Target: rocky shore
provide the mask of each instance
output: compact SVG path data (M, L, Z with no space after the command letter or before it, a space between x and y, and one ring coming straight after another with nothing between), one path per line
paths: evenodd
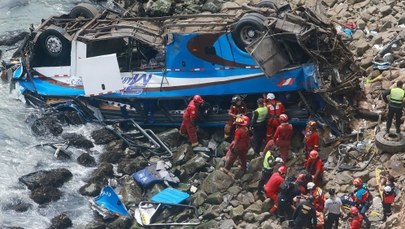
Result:
M174 154L169 160L173 166L169 170L181 180L174 187L191 194L190 203L198 209L199 217L202 222L197 228L264 228L281 228L277 220L268 213L270 203L269 199L261 199L255 194L260 177L263 158L250 151L248 155L249 167L246 173L241 177L233 176L237 173L238 167L232 167L231 175L220 170L224 162L223 157L229 145L223 138L223 132L219 129L199 130L200 141L205 146L214 146L211 153L193 151L187 140L181 137L176 129L159 131L158 137L170 146ZM334 23L365 73L362 82L363 95L354 101L361 110L377 112L383 119L386 115L386 105L381 98L381 92L391 87L398 80L405 81L405 2L400 0L323 0L322 5L326 14ZM76 160L80 165L95 168L85 185L76 191L85 196L96 197L105 185L112 185L121 197L123 202L132 213L139 201L146 200L166 187L163 183L156 184L145 190L131 177L132 174L161 159L157 156L145 157L141 148L135 149L103 127L92 133L92 139L86 139L83 135L63 134L63 125L58 118L51 119L47 116L41 124L33 126L33 131L40 135L51 134L69 142L71 146L87 151L77 158L69 158L66 154L66 160ZM393 206L393 213L384 224L380 222L382 214L382 203L377 188L375 168L382 165L394 176L401 190L405 182L405 154L377 153L366 167L360 171L339 171L335 169L337 161L337 146L341 143L350 143L356 141L355 137L351 139L340 139L328 145L322 145L320 155L330 169L326 170L324 176L325 184L324 189L335 188L339 196L353 191L352 178L359 177L366 181L374 197L371 216L372 228L401 228L405 221L405 201L403 195L399 196ZM171 1L167 0L147 1L122 0L123 6L135 15L162 16L182 13L219 12L223 1L219 0L195 1ZM63 193L58 189L73 176L68 167L45 171L37 171L23 176L19 179L31 192L31 198L40 205L49 204L58 200ZM102 228L140 228L133 218L119 217L113 220L104 220L99 215L85 227L89 229ZM382 125L376 121L357 119L352 124L352 130L363 130L363 138L361 142L368 146L374 145L375 127ZM290 153L288 176L296 176L303 164L302 151ZM62 214L52 219L52 228L62 228L75 227L68 215ZM11 210L22 212L29 208L28 203L18 203L5 206ZM0 40L0 44L7 45L22 39L18 33ZM105 150L95 159L90 152L94 145L104 145ZM306 4L311 1L299 0L288 1L293 7ZM299 139L292 148L300 149ZM241 4L246 3L241 0L233 4Z

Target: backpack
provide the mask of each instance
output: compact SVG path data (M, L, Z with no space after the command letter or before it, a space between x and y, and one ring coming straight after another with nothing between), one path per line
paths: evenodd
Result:
M280 185L279 190L280 188L280 193L286 194L290 188L291 187L291 183L289 181L285 181Z

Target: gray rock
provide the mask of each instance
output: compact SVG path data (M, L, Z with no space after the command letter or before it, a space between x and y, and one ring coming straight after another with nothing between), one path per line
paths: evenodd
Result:
M217 147L215 151L217 157L221 157L225 156L230 144L229 142L224 141L220 143Z
M379 10L382 15L382 16L386 16L390 14L391 14L392 10L392 7L388 5L384 5L380 7L379 6Z
M64 168L60 169L54 169L46 171L46 170L39 171L28 174L23 176L19 178L19 181L26 185L28 189L32 190L37 188L39 187L50 186L59 187L63 185L66 181L70 180L73 176L73 174L68 170Z
M213 204L213 205L222 203L223 199L223 197L221 193L220 192L216 192L211 194L207 197L205 202L209 204Z
M148 162L144 157L140 156L134 159L126 159L120 160L118 165L117 168L117 172L130 175L148 166Z
M55 136L59 135L63 132L63 128L61 123L55 115L47 115L47 116L39 118L32 123L31 128L34 134L41 136L43 136L51 134Z
M235 196L241 192L242 188L239 186L235 185L231 187L227 190L227 194L228 193L232 195Z
M200 190L201 191L197 191L193 196L193 200L194 198L193 204L197 206L201 206L205 201L207 197L207 194L204 192Z
M173 158L172 160L175 165L176 165L184 163L192 158L194 155L193 151L190 145L188 144L181 144L174 152Z
M0 36L0 46L11 46L15 44L19 41L24 39L29 33L25 31L17 30L15 31L9 31L5 32L1 35Z
M344 184L348 184L351 183L353 178L352 177L350 174L343 172L344 173L340 173L339 176L336 176L335 182L340 185Z
M249 212L255 213L259 214L262 213L262 202L263 201L259 200L249 206L247 207L246 211Z
M267 198L263 201L262 206L262 210L260 211L264 212L268 212L270 208L272 205L272 200L269 198Z
M166 143L171 147L176 147L180 145L182 141L181 137L178 132L179 130L176 128L174 128L157 134L157 135L160 139L162 141L165 143Z
M231 200L230 203L231 206L235 207L241 205L241 203L237 200Z
M231 219L225 219L227 220L223 220L221 223L219 228L222 229L233 229L237 228L235 222Z
M59 200L62 195L62 192L55 187L49 186L42 186L32 190L30 197L38 204L45 204L50 202Z
M143 191L141 187L136 183L132 177L128 175L124 175L124 176L119 179L118 178L118 183L121 188L120 187L118 194L123 197L122 198L122 202L123 202L128 205L129 204L136 204L140 202L143 198L142 193L143 195Z
M253 194L250 192L241 192L243 193L239 193L236 199L246 208L252 204L255 200Z
M161 0L153 1L151 0L146 3L145 8L146 14L149 16L166 16L170 15L173 11L174 10L172 6L173 3L175 3L168 0Z
M356 55L358 56L362 56L365 52L370 47L369 42L364 39L361 39L356 42Z
M248 211L247 210L243 216L243 220L247 222L254 222L255 216L254 214Z
M364 32L361 30L356 30L352 37L354 40L359 40L360 38L364 38L365 36Z
M337 2L337 0L323 0L323 1L328 7L332 8Z
M226 190L232 185L234 181L233 177L227 174L220 170L216 170L209 174L208 176L203 182L201 186L201 188L205 193L210 194L214 193L219 191L222 192Z
M73 133L63 133L61 137L69 142L69 146L72 146L78 148L89 149L94 147L94 144L84 136L79 134Z
M62 229L69 228L73 226L71 219L65 214L67 213L63 213L51 219L51 223L52 225L48 228L51 229Z
M84 153L82 154L77 158L77 162L81 165L87 167L93 167L97 165L95 158L88 153Z
M112 222L108 224L108 229L130 229L132 224L132 222L130 218L128 217L119 217Z
M118 137L114 134L108 129L107 128L103 128L103 129L93 131L91 134L92 139L93 138L96 145L106 144L114 140L118 140Z
M219 225L217 221L213 220L209 220L211 221L205 222L195 227L195 229L207 229L218 228Z
M204 212L203 217L204 219L209 220L213 219L219 216L220 215L220 211L223 210L217 205L213 205L211 206Z
M260 213L262 214L255 215L255 221L261 223L269 219L270 219L271 215L267 210L266 212Z
M369 176L369 172L368 170L364 170L364 171L355 172L353 175L353 177L360 177L363 181L367 181L370 177Z
M236 207L231 210L230 214L231 218L235 221L237 221L241 219L242 219L243 213L244 213L244 209L242 205L240 205Z
M197 171L207 166L207 158L201 155L202 154L198 154L196 155L185 163L185 164L181 166L181 170L184 172L181 175L182 178L185 178L192 175L193 174Z
M92 173L89 179L90 182L99 183L100 183L107 178L112 178L114 174L113 167L112 165L108 163L102 162Z
M212 13L216 13L219 12L222 4L222 1L218 0L207 0L202 7L203 12L204 11L208 11Z
M94 196L92 197L99 195L99 192L100 194L102 188L101 185L102 184L92 183L88 183L84 185L79 189L79 193L82 195L89 196Z

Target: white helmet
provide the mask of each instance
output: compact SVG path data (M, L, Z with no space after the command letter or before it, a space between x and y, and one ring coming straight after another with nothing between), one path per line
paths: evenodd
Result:
M308 182L310 183L307 183L307 189L313 189L315 186L316 185L312 182Z
M384 188L384 192L388 193L392 191L392 187L390 186L385 186Z
M267 95L267 99L270 100L271 100L275 99L275 95L272 93L268 93Z

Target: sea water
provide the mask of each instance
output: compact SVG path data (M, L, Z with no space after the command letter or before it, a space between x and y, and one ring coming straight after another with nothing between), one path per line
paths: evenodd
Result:
M50 147L35 147L35 145L55 141L60 141L60 139L47 137L41 138L33 135L29 126L25 121L30 114L38 113L38 111L25 105L23 101L19 99L18 91L14 90L10 92L9 84L1 82L0 87L0 228L19 227L30 229L37 229L48 228L51 224L50 219L62 213L66 213L73 223L73 228L84 228L87 223L92 221L93 213L89 206L87 197L81 196L78 192L79 188L85 184L86 178L94 168L86 168L78 164L75 159L85 151L72 148L67 149L72 153L70 160L62 161L54 157L54 150ZM0 35L8 31L23 30L27 31L31 24L35 26L40 24L41 20L53 15L68 13L75 4L88 1L68 0L0 0ZM59 189L64 193L60 200L44 205L39 205L30 199L30 191L17 179L22 176L40 170L48 170L58 168L66 168L73 173L73 178ZM87 124L82 126L64 127L64 132L82 134L90 139L90 133L98 127L93 124ZM10 58L16 47L0 46L3 53L3 59ZM27 211L19 212L10 209L10 207L19 203L24 203L30 206ZM96 158L103 148L97 146L91 154Z

